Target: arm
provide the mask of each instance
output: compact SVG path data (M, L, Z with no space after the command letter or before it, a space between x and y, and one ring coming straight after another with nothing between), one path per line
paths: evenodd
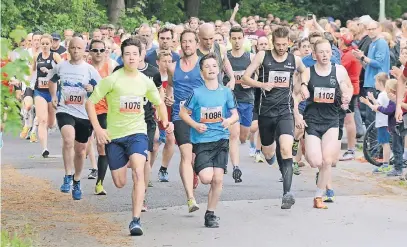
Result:
M260 51L260 52L256 54L253 60L250 65L246 69L242 79L243 79L242 84L253 87L262 88L264 83L259 82L251 78L251 77L256 70L260 67L263 61L265 54L265 52L264 51Z
M173 76L175 67L172 66L167 69L168 79L168 84L166 89L165 104L168 106L172 106L174 102L173 87Z
M375 68L381 68L382 63L384 62L385 56L386 56L390 55L388 53L389 47L388 49L387 43L383 42L378 42L376 48L375 55L374 53L374 58L370 58L366 56L365 55L363 61L367 64Z
M303 63L301 58L296 56L295 57L295 58L297 66L297 70L300 74L300 76L301 80L297 80L297 84L299 84L304 83L303 82L308 84L308 83L310 79L310 72Z
M53 57L54 59L57 64L61 62L62 60L61 56L57 53L53 53Z
M223 54L224 59L223 60L223 69L228 77L230 78L230 80L227 85L227 86L233 90L236 82L235 81L234 73L232 67L228 58L226 54L226 49L224 46L220 45L220 50L222 55Z
M342 93L342 99L346 105L350 100L353 94L353 86L350 79L348 74L345 68L341 65L336 65L337 71L337 75L340 85L340 89Z
M394 114L396 109L396 105L393 101L389 101L389 103L387 107L382 106L378 106L377 108L377 112L378 111L386 115L390 115Z
M236 22L235 21L235 18L237 13L239 9L239 5L237 2L236 4L233 11L229 21L232 23Z

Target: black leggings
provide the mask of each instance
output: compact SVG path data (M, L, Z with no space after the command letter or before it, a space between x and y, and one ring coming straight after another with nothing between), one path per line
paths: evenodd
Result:
M276 156L279 167L279 169L282 175L283 179L283 191L284 195L288 192L290 192L292 183L293 171L293 159L291 158L287 159L283 159L281 153L280 149L279 140L276 140Z

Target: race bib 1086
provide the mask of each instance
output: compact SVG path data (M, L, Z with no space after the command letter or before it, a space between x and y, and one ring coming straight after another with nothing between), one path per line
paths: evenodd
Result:
M143 98L136 96L120 96L120 112L123 113L141 113L141 112L143 105L144 100L141 99Z
M274 83L275 83L274 87L288 88L289 87L290 79L290 72L284 71L269 71L269 82Z
M335 95L335 88L316 87L314 89L314 102L321 103L334 103Z
M219 107L201 107L201 115L200 122L203 123L215 123L222 122L222 106L217 106Z

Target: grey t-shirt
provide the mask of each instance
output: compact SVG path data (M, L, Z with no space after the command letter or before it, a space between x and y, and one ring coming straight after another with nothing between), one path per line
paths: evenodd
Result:
M93 66L83 61L81 64L75 65L72 64L68 61L64 61L56 65L52 71L51 80L52 82L57 83L60 79L60 86L57 94L58 100L57 113L66 113L72 116L83 119L89 119L85 108L85 103L89 95L85 90L85 86L89 84L95 86L101 79L100 75Z

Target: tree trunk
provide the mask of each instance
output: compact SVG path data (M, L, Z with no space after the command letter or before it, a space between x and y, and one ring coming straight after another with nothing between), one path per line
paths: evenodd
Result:
M136 6L139 0L127 0L126 3L126 8L132 8Z
M110 22L110 23L115 24L117 23L121 13L121 11L125 9L125 1L123 0L111 0L106 2L108 2L108 18Z
M198 17L199 13L200 4L200 0L184 0L184 6L186 14L188 18L193 17Z

